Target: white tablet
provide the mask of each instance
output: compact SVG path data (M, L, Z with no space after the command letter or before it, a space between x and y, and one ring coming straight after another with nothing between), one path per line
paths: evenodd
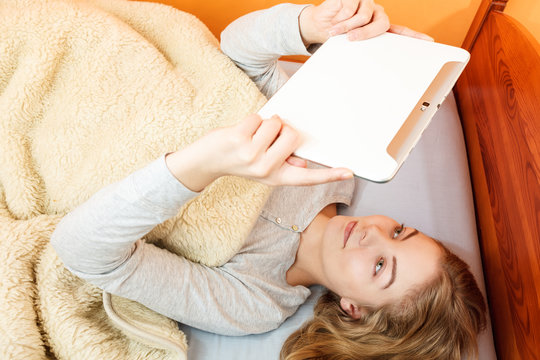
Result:
M361 41L349 41L345 34L330 38L319 49L263 107L258 113L264 118L277 114L301 133L302 143L295 155L326 166L350 168L357 176L376 182L386 182L394 176L460 75L469 59L469 53L460 48L389 33L385 33L375 38Z

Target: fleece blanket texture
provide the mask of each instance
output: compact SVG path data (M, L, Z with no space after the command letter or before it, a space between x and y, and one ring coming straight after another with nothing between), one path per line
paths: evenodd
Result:
M261 107L266 100L251 81L220 51L218 42L206 27L194 16L160 4L114 0L71 1L63 0L2 0L0 6L0 177L0 359L166 359L184 356L165 346L156 345L150 338L116 327L104 311L101 290L79 279L66 270L49 243L49 238L61 217L103 187L120 179L163 154L185 146L215 127L233 124ZM258 183L232 177L224 177L215 182L196 198L184 206L177 215L148 234L145 238L191 260L213 266L223 264L238 251L271 190ZM186 341L175 322L131 301L113 297L113 305L132 325L149 330L185 349Z

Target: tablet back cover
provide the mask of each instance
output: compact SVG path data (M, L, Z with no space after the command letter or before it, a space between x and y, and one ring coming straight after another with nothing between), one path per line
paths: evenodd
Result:
M291 78L268 102L258 113L264 118L277 114L301 133L302 144L294 154L326 166L350 168L357 176L376 182L386 182L394 176L463 70L469 58L469 53L463 49L389 33L385 33L375 38L361 41L350 41L343 35L330 38Z

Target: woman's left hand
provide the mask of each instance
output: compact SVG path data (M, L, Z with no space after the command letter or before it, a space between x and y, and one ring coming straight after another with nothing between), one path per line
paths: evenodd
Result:
M374 37L387 31L390 27L390 21L382 6L375 4L373 0L327 0L317 6L310 6L305 8L300 15L299 22L300 30L302 37L306 46L315 43L324 43L331 36L347 33L350 40L359 40Z

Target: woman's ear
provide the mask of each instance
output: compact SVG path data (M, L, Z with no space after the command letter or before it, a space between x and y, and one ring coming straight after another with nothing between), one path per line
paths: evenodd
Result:
M359 319L368 313L367 309L366 308L362 306L358 306L352 303L349 299L343 298L341 298L340 303L341 308L352 318L355 319Z

